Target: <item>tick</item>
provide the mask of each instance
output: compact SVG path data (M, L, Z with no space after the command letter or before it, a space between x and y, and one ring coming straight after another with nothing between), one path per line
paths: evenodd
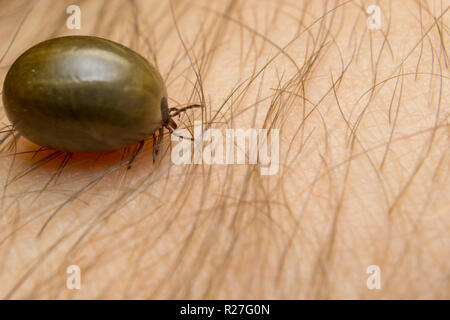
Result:
M178 127L172 117L190 108L200 106L194 105L178 109L168 107L167 90L160 74L145 58L132 50L118 43L102 38L90 36L66 36L52 39L42 42L25 51L10 67L3 84L3 102L7 117L18 132L31 141L39 145L58 150L70 152L98 152L115 150L140 143L131 158L130 164L143 146L146 138L153 136L154 140L154 155L161 140L164 127L171 132ZM155 140L158 131L158 141Z

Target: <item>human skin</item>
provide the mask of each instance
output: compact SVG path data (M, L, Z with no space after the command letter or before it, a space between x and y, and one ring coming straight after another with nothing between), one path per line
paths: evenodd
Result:
M206 128L275 128L280 130L280 169L275 175L261 176L259 164L174 165L171 161L170 140L168 131L154 163L151 138L127 171L128 161L134 148L105 154L67 154L44 150L23 138L3 141L0 159L0 180L3 190L0 205L0 297L42 299L114 298L137 299L348 299L448 299L450 262L449 141L448 3L437 1L255 1L81 1L81 30L68 30L66 7L74 1L0 2L0 80L20 53L38 42L57 36L77 34L94 35L120 42L143 55L158 68L166 82L171 108L200 102L205 108L189 111L174 120L183 128L192 129L193 120L202 120ZM381 9L381 30L368 30L366 7L377 3ZM66 285L69 265L81 267L81 290L70 290ZM366 284L368 266L380 267L381 289L369 290ZM1 108L2 126L10 125Z

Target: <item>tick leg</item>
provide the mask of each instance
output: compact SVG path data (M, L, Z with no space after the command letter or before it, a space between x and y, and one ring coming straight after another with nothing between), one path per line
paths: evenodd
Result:
M169 108L169 112L172 117L176 116L181 113L193 108L200 108L203 106L196 104L192 105L190 105L179 109L177 108Z
M186 137L175 134L173 129L169 126L166 126L167 130L168 129L170 134L174 134L176 136L186 140L194 141L194 138L190 137Z
M153 163L155 163L156 159L157 154L158 156L160 145L162 144L163 138L163 127L161 127L158 131L158 138L156 141L155 137L156 139L155 135L153 135L154 139L153 137L154 144L153 149Z
M158 151L156 145L157 144L156 135L154 132L152 135L153 144L153 148L152 155L153 163L155 163L156 156Z
M145 143L145 141L143 140L141 141L140 141L138 146L134 151L132 155L128 164L128 165L127 169L130 169L132 164L135 159L137 155L142 149Z

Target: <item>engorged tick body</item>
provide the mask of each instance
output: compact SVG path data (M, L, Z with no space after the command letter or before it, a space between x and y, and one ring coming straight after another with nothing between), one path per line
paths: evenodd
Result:
M167 101L167 91L162 78L158 71L144 58L130 49L117 43L101 38L89 36L69 36L52 39L42 42L24 52L12 65L5 78L3 89L3 103L8 117L19 133L39 145L70 152L94 152L115 150L141 142L163 127L177 127L170 116Z

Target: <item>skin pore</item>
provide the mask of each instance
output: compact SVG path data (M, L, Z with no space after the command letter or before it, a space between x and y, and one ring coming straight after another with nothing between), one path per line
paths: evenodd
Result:
M166 83L171 108L200 102L205 108L190 110L174 119L180 127L192 130L194 120L202 121L204 128L231 129L263 128L280 130L279 171L273 175L261 175L259 164L174 165L171 160L171 140L168 131L153 164L151 138L128 171L127 162L135 147L104 154L73 154L44 150L23 138L14 139L6 127L0 155L0 298L36 298L239 299L347 299L391 298L448 299L450 261L449 148L449 56L448 2L435 0L335 1L266 0L188 1L81 1L81 30L68 30L66 8L75 1L0 1L0 80L4 78L9 67L22 51L39 42L57 36L79 34L100 36L124 44L141 54L159 69ZM68 266L80 266L82 289L70 291L66 285ZM381 269L381 290L368 290L366 269L373 264ZM366 7L374 4L380 6L380 29L368 29ZM2 128L10 124L0 108Z

